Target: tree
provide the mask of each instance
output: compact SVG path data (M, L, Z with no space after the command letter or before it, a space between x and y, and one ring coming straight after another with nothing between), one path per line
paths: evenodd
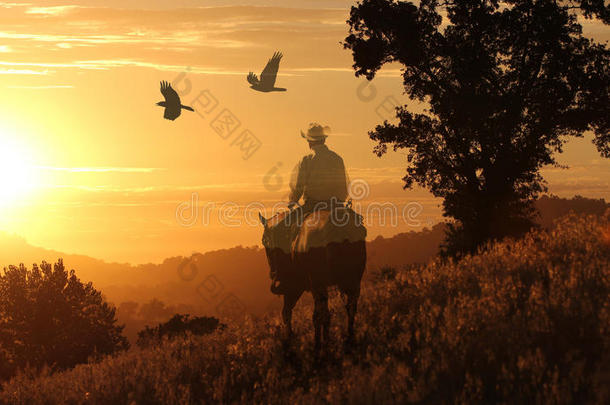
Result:
M121 334L123 327L116 325L115 308L105 302L100 292L94 289L91 283L83 284L76 276L73 269L68 275L61 259L53 267L44 261L39 268L35 263L30 271L23 265L4 268L4 274L0 274L0 354L0 360L4 360L0 366L0 378L7 378L26 365L37 368L46 365L58 369L64 369L87 361L90 356L96 354L109 354L128 348L129 344Z
M134 301L129 301L125 302L122 302L119 306L117 310L117 313L121 315L125 318L128 319L132 319L136 317L137 312L139 305L139 303Z
M171 316L173 312L173 308L167 307L165 303L158 299L154 298L148 302L141 305L138 313L140 318L146 320L159 322L167 319Z
M407 105L396 108L397 123L384 122L368 134L378 142L373 151L381 157L388 149L408 149L405 188L418 184L430 190L434 196L443 198L443 215L453 219L445 244L445 252L454 254L475 249L488 240L521 234L532 225L532 200L547 188L539 170L546 165L556 165L555 157L569 137L582 137L585 131L593 131L595 144L603 156L610 157L610 53L605 46L583 36L578 18L598 18L606 24L610 23L610 6L604 6L603 0L562 1L548 0L454 0L450 1L422 0L419 5L391 0L365 0L352 7L348 24L351 30L343 45L352 51L356 76L364 75L370 81L385 63L401 63L404 89L410 99L428 103L428 108L421 113L411 112Z

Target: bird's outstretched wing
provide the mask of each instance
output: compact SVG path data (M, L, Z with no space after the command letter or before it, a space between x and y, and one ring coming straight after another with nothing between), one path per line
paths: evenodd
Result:
M280 61L283 55L279 52L275 52L273 56L269 60L262 72L260 81L262 86L271 88L274 87L276 79Z
M167 106L175 107L179 107L181 104L180 99L176 91L172 88L170 83L166 81L161 81L160 86L161 84L160 90L165 99Z
M259 84L259 80L257 76L257 75L250 71L247 77L247 81L252 85L256 85Z

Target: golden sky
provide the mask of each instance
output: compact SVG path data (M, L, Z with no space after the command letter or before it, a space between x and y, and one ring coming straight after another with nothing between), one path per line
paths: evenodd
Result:
M351 55L339 43L345 37L350 1L307 0L303 1L103 1L60 2L35 0L0 4L0 230L23 236L34 245L116 261L142 262L157 261L169 256L238 245L260 244L261 229L254 220L258 210L285 198L290 170L308 148L298 133L314 120L332 127L328 145L343 156L351 179L368 185L361 205L394 203L400 218L387 218L384 224L374 210L370 210L369 237L419 229L441 219L437 201L423 190L402 191L405 154L393 153L379 159L371 152L374 144L365 133L388 116L385 108L393 102L408 102L401 92L399 66L385 67L371 85L353 76ZM546 169L550 192L567 197L576 194L609 199L610 162L598 156L589 138L570 142L559 161L571 169ZM258 74L276 49L284 53L276 86L288 88L286 93L260 93L250 90L245 76L251 70ZM159 89L159 80L175 81L184 104L191 104L200 114L185 112L175 122L164 120ZM213 119L229 111L241 124L225 140L212 127ZM260 147L246 160L237 139L246 129L260 141ZM584 28L599 40L610 39L609 27L589 21ZM197 221L191 225L183 204L192 200L193 192L197 197ZM182 221L176 218L177 210L182 212ZM412 216L406 221L402 211Z

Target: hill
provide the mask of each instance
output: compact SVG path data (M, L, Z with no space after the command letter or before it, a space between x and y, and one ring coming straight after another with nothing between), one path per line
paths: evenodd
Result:
M356 343L346 355L341 346L345 317L340 298L334 295L331 300L333 311L332 340L323 360L316 360L312 353L311 305L299 304L294 317L297 338L288 346L280 340L278 313L229 325L227 329L207 336L178 338L152 348L137 349L62 373L32 377L21 375L1 386L0 404L96 403L131 404L260 403L506 403L607 403L610 399L610 301L610 210L604 217L571 215L560 221L554 230L535 230L520 240L509 240L490 246L488 250L455 263L435 260L425 265L398 270L395 276L366 280L357 318Z
M16 235L0 232L0 268L13 264L23 263L27 265L45 260L52 261L62 257L67 267L78 269L81 279L94 282L98 287L125 285L140 285L149 287L170 281L177 281L176 270L184 258L180 256L168 258L162 262L137 265L125 263L115 263L89 257L85 255L72 254L30 245L26 240ZM413 263L424 263L438 253L438 247L444 236L444 228L442 224L438 224L429 229L397 234L390 238L378 237L368 242L369 267L376 268L386 265L391 266L400 266ZM582 214L601 215L610 205L602 199L592 199L579 196L569 199L545 195L534 203L539 214L537 221L541 226L549 228L554 220L572 211ZM248 247L237 247L202 253L197 253L193 255L205 261L205 265L216 269L220 261L223 274L243 270L243 266L250 260L244 260L244 256L251 258L261 254L260 246ZM254 261L257 267L260 261Z
M117 304L120 321L126 325L125 333L133 343L137 331L148 325L166 321L177 311L194 315L206 315L222 317L242 315L248 313L257 317L281 306L281 299L269 293L268 267L263 249L259 246L245 247L241 246L203 253L196 253L188 258L179 256L169 258L158 264L133 265L107 262L81 255L73 255L30 246L22 239L0 235L0 266L22 262L27 264L46 260L50 262L62 257L67 268L77 270L82 281L93 281L96 288L101 290L109 301ZM386 266L401 268L406 265L427 262L436 256L444 236L445 225L437 224L430 229L401 233L389 238L378 237L367 242L367 276L374 270ZM550 227L554 219L573 211L584 214L601 215L610 205L603 200L590 199L577 196L571 199L544 196L535 203L540 215L537 221L544 227ZM223 304L230 300L234 305L231 313L225 312Z

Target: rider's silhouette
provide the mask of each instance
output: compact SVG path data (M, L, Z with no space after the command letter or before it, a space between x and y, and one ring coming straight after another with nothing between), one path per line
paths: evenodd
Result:
M321 209L328 208L332 202L344 202L347 196L347 178L343 159L324 144L330 129L313 122L306 133L301 132L302 137L308 141L312 153L304 156L294 169L290 184L291 191L289 198L291 205L297 204L302 196L304 201L303 210L309 212L317 207Z
M289 207L294 208L282 223L282 225L291 241L294 241L304 219L307 215L317 210L332 210L339 206L343 206L348 194L347 188L348 181L343 160L339 155L329 149L325 144L329 129L316 123L311 123L306 134L301 131L302 137L306 139L312 152L302 158L293 171L290 184ZM272 274L272 292L281 295L284 291L280 273ZM303 204L298 204L302 196Z

